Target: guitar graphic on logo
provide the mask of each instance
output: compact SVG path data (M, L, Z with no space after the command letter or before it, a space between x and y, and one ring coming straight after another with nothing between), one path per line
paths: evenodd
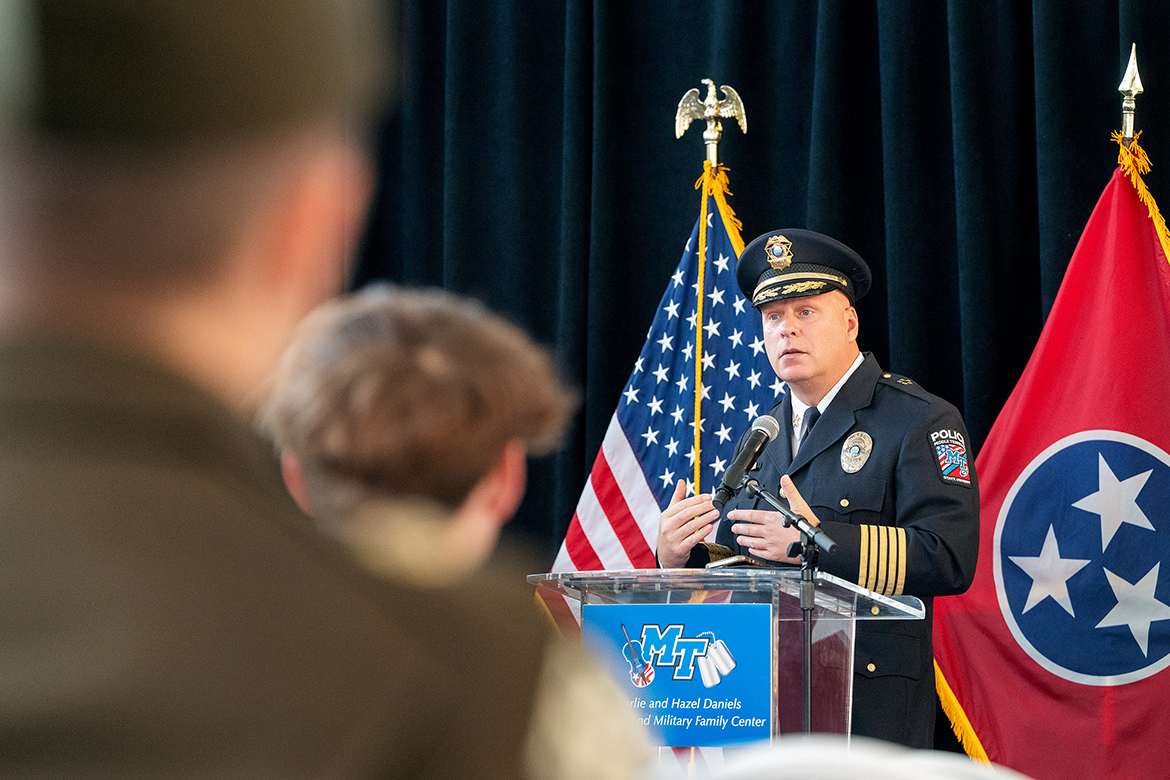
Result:
M626 644L623 648L623 655L630 665L630 672L631 680L636 687L641 688L645 687L652 682L655 672L653 665L642 657L642 646L640 642L631 640L623 622L621 626L626 639Z

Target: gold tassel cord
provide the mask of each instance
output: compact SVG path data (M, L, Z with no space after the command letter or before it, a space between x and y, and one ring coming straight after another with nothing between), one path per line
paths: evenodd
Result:
M978 761L991 763L971 724L944 676L936 660L934 664L937 691L943 711L951 722L952 729L968 756Z
M696 317L695 386L694 421L694 490L696 494L702 492L700 484L701 470L700 431L702 387L703 302L705 287L705 270L707 258L707 224L709 195L715 198L719 214L737 257L743 252L744 244L741 234L742 224L727 202L727 196L732 195L729 189L728 169L718 164L713 166L708 159L704 164L704 174L695 182L695 189L702 189L702 201L700 215L698 286Z
M695 366L693 445L695 457L693 463L694 495L701 493L701 459L700 444L701 432L702 368L703 302L705 287L705 271L707 252L707 236L708 196L711 190L712 166L710 159L704 162L704 173L696 183L696 189L702 189L698 254L698 275L697 284Z
M721 165L716 165L710 176L710 192L716 199L725 227L737 256L741 254L745 245L741 235L742 224L727 201L727 197L733 195L729 188L728 169ZM696 189L701 187L702 178L695 185Z
M1141 133L1137 132L1127 147L1124 142L1124 138L1121 133L1115 131L1111 137L1119 146L1118 164L1127 176L1134 187L1142 203L1147 207L1149 216L1154 224L1165 257L1170 263L1170 230L1158 207L1141 176L1149 172L1152 165L1147 155L1138 143Z

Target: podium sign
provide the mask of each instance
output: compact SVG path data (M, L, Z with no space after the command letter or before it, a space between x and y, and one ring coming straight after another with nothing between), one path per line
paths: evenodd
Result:
M800 606L800 572L795 569L744 568L602 571L541 574L527 577L547 596L562 598L576 609L584 640L612 665L633 709L662 744L675 747L725 746L762 740L803 730L803 612ZM926 612L919 598L882 596L828 574L816 572L811 627L812 654L809 671L812 687L811 731L848 734L851 715L854 625L857 619L922 619Z
M583 640L615 670L615 678L626 694L631 708L662 745L707 747L769 740L772 733L772 678L771 605L755 603L729 603L725 604L590 604L583 606Z

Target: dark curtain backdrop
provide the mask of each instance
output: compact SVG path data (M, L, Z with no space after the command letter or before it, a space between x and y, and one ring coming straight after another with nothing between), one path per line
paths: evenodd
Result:
M977 451L1030 355L1083 226L1117 162L1110 132L1121 128L1119 83L1134 42L1145 92L1137 100L1137 127L1155 168L1145 179L1155 197L1170 206L1170 3L1102 0L820 0L593 0L404 0L399 12L405 75L400 98L376 130L379 185L362 246L354 286L377 280L444 287L479 297L556 349L565 373L585 399L563 452L531 464L529 494L513 527L536 543L551 564L625 382L700 208L694 182L703 169L702 121L677 141L672 126L678 100L705 77L737 89L746 106L748 133L725 121L719 160L730 168L732 206L743 221L745 241L772 228L804 227L830 234L858 250L874 270L875 290L859 304L862 348L962 409Z

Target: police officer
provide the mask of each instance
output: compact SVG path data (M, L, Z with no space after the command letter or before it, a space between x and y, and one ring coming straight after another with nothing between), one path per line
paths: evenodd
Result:
M737 266L737 282L745 296L761 314L768 361L789 391L768 413L781 424L781 432L763 451L754 474L763 488L788 500L792 509L818 523L837 545L832 553L820 553L818 568L882 594L918 596L926 606L925 621L858 621L855 645L852 733L922 748L932 746L935 709L932 640L932 597L965 592L975 575L979 525L978 490L965 427L957 408L906 378L883 371L871 353L861 353L857 345L858 316L854 305L871 287L871 273L859 254L828 236L802 229L783 229L760 236L744 249ZM781 515L743 493L728 504L727 521L719 525L715 544L699 543L719 516L708 493L687 497L681 482L661 519L657 553L662 567L698 567L725 555L742 554L769 564L798 563L787 553L800 531L783 525Z

